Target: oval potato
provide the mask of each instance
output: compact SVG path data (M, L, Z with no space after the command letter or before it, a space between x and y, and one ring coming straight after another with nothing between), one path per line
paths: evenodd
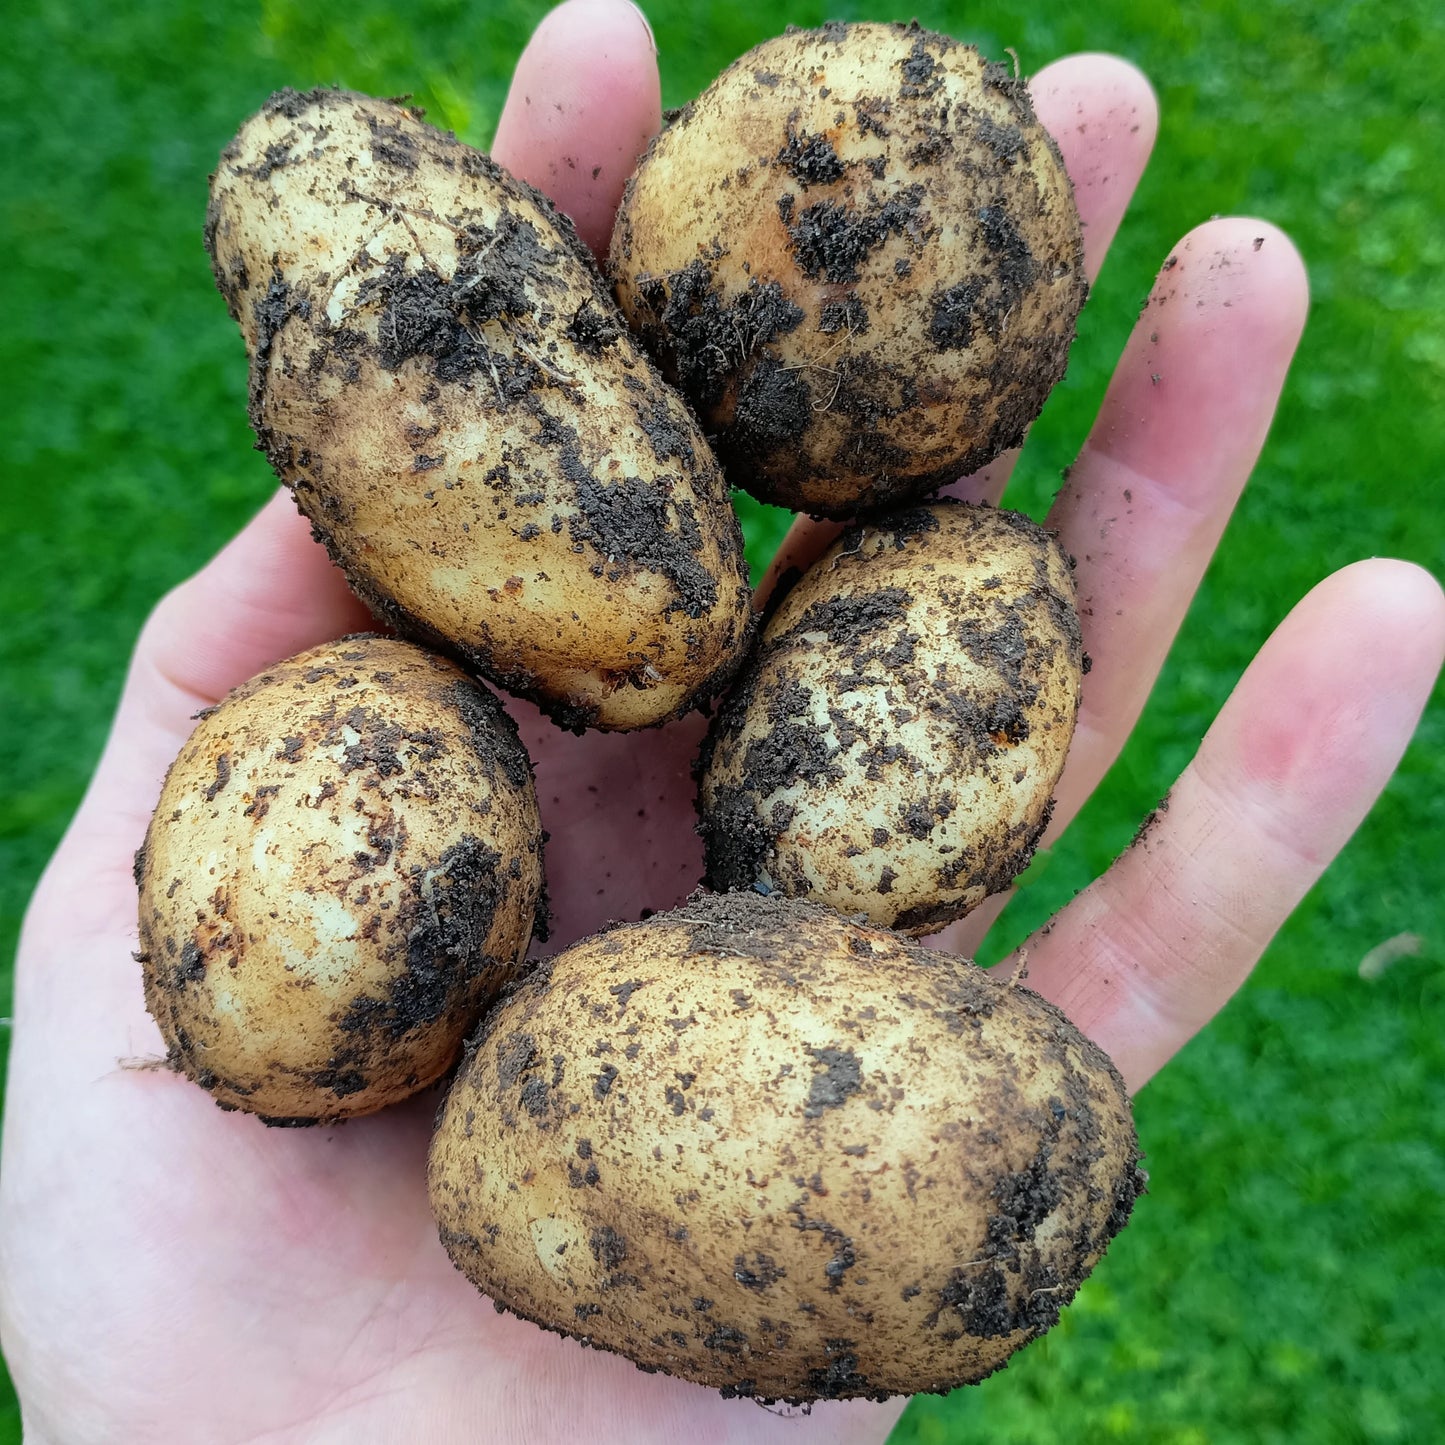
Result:
M1058 149L1034 115L1024 82L969 47L914 26L838 23L769 40L739 59L655 141L624 196L608 260L628 320L697 409L733 482L769 502L833 517L908 502L977 468L1019 441L1063 370L1086 289L1080 221Z
M498 1306L654 1368L738 1395L790 1401L942 1391L982 1378L1051 1324L1126 1220L1144 1181L1125 1087L1108 1059L1047 1002L954 958L806 905L742 894L710 898L582 942L541 967L488 1016L444 1107L430 1156L430 1194L450 1258Z
M276 1123L327 1121L370 1112L429 1085L451 1066L482 1005L517 971L536 922L544 919L541 831L530 765L514 726L497 701L449 663L407 643L375 637L355 637L304 652L265 671L203 715L169 772L136 864L146 1004L161 1027L171 1061L226 1107L245 1109Z
M535 699L565 727L636 728L669 719L716 692L746 646L752 614L741 537L724 480L695 421L634 343L572 226L537 192L402 106L338 90L276 94L221 155L205 232L217 280L251 354L251 416L261 447L360 596L397 628L455 655L510 691Z
M1083 659L1070 563L1053 538L1022 514L946 501L887 515L846 532L789 591L766 624L760 644L711 726L700 761L699 809L709 886L722 890L757 888L809 899L915 935L934 931L1007 886L1028 862L1049 816L1076 719Z

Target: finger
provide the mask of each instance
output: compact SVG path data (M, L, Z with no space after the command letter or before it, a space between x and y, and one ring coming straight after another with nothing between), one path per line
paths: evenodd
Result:
M1082 54L1064 58L1042 69L1030 83L1030 95L1039 119L1057 142L1073 186L1083 229L1086 273L1091 283L1097 278L1109 245L1117 231L1152 149L1158 126L1157 101L1146 77L1127 61L1106 54ZM792 570L805 570L839 534L843 525L799 517L784 540L760 590L766 596L779 577ZM943 494L974 501L998 502L1020 452L1013 448L978 472L945 489Z
M641 11L626 0L567 0L542 21L519 60L494 140L493 157L516 175L541 189L573 220L584 242L600 257L606 252L624 184L661 123L660 88L653 35Z
M1056 810L1062 826L1092 792L1130 735L1265 440L1306 318L1309 292L1303 263L1287 237L1266 223L1246 218L1210 222L1188 235L1165 264L1106 396L1099 418L1047 520L1076 562L1084 643L1093 664L1083 692L1079 723Z
M1286 235L1262 221L1235 218L1209 222L1187 235L1165 263L1110 385L1094 428L1046 520L1075 561L1081 625L1092 668L1083 685L1079 717L1045 844L1061 833L1107 772L1133 729L1266 437L1308 310L1308 288L1303 263ZM945 935L943 946L971 955L1008 899L1002 894Z
M1136 1090L1216 1013L1247 976L1272 937L1364 817L1406 747L1445 655L1445 595L1428 573L1407 563L1379 560L1354 564L1320 583L1285 619L1245 673L1164 804L1113 867L1026 943L1029 985L1059 1006L1115 1060L1131 1090Z
M1152 150L1158 127L1158 102L1145 74L1123 58L1103 53L1085 53L1065 57L1041 69L1029 83L1030 97L1040 120L1059 145L1080 212L1085 254L1085 269L1091 283L1096 280Z

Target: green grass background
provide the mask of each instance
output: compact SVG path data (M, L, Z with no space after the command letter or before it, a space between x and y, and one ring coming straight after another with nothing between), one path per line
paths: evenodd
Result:
M24 0L8 11L0 81L0 389L6 420L0 449L0 988L7 1013L12 952L25 900L97 757L132 638L152 601L211 554L266 497L273 483L245 425L242 348L211 283L199 239L207 174L222 143L272 87L334 81L384 94L412 92L435 120L484 145L494 129L513 62L544 7L521 2L239 0L231 6L156 0L132 7ZM912 1406L896 1442L1434 1442L1445 1437L1445 1000L1445 714L1439 694L1401 771L1360 833L1282 933L1239 998L1137 1101L1153 1184L1132 1225L1054 1332L981 1387ZM1161 93L1163 124L1154 163L1088 308L1070 370L1035 433L1010 501L1040 513L1085 429L1155 269L1185 229L1212 213L1248 211L1280 222L1297 238L1311 270L1314 311L1272 438L1132 746L1069 836L1038 864L989 948L994 955L1105 867L1185 762L1249 656L1288 608L1322 574L1363 554L1404 555L1445 574L1438 491L1445 464L1445 128L1445 27L1432 0L1379 4L1263 0L937 5L657 2L652 8L668 104L682 103L733 57L788 22L917 16L1000 55L1013 45L1029 72L1070 49L1113 49L1142 65ZM1381 941L1408 930L1423 946L1373 982L1358 977L1359 958ZM755 557L765 553L778 518L749 512ZM18 1410L0 1402L0 1443L19 1440Z

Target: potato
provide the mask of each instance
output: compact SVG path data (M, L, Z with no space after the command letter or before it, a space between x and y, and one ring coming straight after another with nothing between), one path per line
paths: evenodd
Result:
M482 1006L516 971L544 908L540 822L528 759L512 723L495 699L450 664L402 641L356 636L302 653L249 681L202 717L171 769L136 863L146 1002L164 1035L170 1060L226 1107L249 1110L276 1124L329 1121L376 1110L429 1084L451 1067Z
M1047 822L1075 724L1083 659L1070 564L1053 538L1021 514L945 501L888 515L848 531L791 589L767 623L757 652L712 724L700 762L699 810L709 885L720 890L755 888L808 899L914 934L932 932L1004 888L1027 863Z
M635 728L660 722L715 694L745 647L752 617L740 534L723 478L694 420L633 342L572 226L538 193L403 107L336 90L276 94L221 155L205 233L218 283L251 353L250 413L261 447L358 593L384 619L542 705L565 727Z
M583 941L536 971L487 1018L444 1107L430 1156L430 1192L444 1244L455 1264L500 1307L633 1360L733 1394L792 1401L947 1390L984 1377L1052 1323L1127 1219L1144 1182L1125 1087L1107 1058L1047 1002L956 959L808 905L744 894L693 900L687 907Z
M1063 370L1086 287L1079 217L1058 149L1034 116L1024 83L966 46L914 26L836 23L765 42L738 60L657 139L627 189L608 262L627 318L698 411L733 482L766 501L833 517L910 501L977 468L1019 441Z

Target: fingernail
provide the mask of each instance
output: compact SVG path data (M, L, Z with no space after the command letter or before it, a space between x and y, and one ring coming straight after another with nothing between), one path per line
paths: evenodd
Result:
M658 51L653 30L643 10L632 0L627 1L636 14L639 20L647 33L649 44L654 54Z

